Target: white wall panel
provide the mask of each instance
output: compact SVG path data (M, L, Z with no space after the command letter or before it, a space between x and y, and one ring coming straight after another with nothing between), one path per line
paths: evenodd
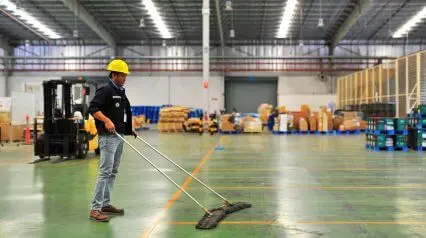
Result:
M278 95L299 94L325 94L329 93L327 88L328 88L326 83L319 80L318 76L312 75L306 75L300 74L298 75L292 75L280 76L278 82Z
M6 95L6 77L5 75L0 73L0 97L5 97Z
M288 111L300 111L300 105L305 104L309 105L311 110L314 111L319 111L320 106L326 106L330 103L328 102L332 102L336 103L337 101L337 95L333 94L312 95L306 94L296 94L292 95L279 95L278 98L278 105L282 105L286 107Z

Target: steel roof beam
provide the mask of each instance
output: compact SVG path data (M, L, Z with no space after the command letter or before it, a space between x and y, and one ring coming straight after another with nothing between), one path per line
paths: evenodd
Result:
M113 36L97 22L95 18L82 6L79 4L77 0L61 0L62 3L70 9L73 13L79 17L79 19L86 23L96 34L112 48L115 49L116 45L116 43Z
M334 35L334 36L330 41L330 46L333 50L346 35L352 27L352 26L356 24L357 20L363 15L366 10L370 6L371 0L359 0L358 3L353 10L348 16L343 23L339 28Z
M220 8L220 4L219 0L215 0L216 10L216 15L218 23L220 37L220 41L222 49L222 53L223 52L225 45L223 30L222 26L221 15Z

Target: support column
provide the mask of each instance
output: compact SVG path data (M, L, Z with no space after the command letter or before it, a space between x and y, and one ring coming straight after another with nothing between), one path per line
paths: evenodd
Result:
M209 62L210 54L209 50L210 40L210 15L209 0L203 0L202 12L203 18L203 36L202 40L203 54L203 87L204 101L203 108L204 112L210 113L210 106L209 85L209 81L210 73Z
M7 97L11 96L11 89L10 76L12 75L13 63L15 63L11 60L3 62L5 70L6 68L5 79L5 86L4 84L5 92L5 96ZM0 35L0 48L2 48L4 52L4 56L7 57L13 56L14 54L14 47L9 43L8 39Z

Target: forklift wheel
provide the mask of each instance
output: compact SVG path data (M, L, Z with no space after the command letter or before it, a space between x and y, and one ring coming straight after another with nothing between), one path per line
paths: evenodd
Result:
M100 149L98 148L96 149L95 150L95 155L100 155Z
M77 145L77 151L76 158L79 159L84 159L87 155L89 147L89 143L87 139L87 135L85 134L80 134L81 138L80 136L79 143Z

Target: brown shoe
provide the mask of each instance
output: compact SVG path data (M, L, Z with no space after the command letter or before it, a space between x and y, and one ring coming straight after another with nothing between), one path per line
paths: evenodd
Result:
M102 207L101 211L107 213L117 215L124 215L124 209L120 209L115 207L111 205L107 205L107 206Z
M108 222L109 220L109 218L104 214L100 211L96 210L92 210L91 209L89 218L94 221L101 222Z

